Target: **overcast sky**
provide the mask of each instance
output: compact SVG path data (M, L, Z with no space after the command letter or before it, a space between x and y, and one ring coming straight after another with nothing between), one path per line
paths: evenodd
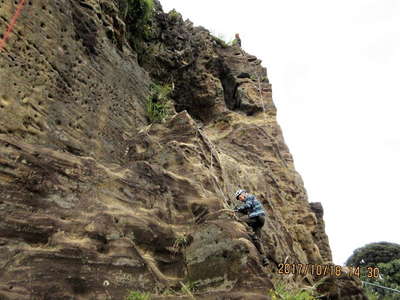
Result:
M278 120L283 130L285 140L294 158L296 168L304 179L310 202L322 202L325 212L324 217L335 264L343 264L355 249L371 242L386 241L400 243L399 209L400 131L400 1L396 0L255 0L251 1L235 0L160 0L166 12L175 8L191 21L231 40L236 32L240 33L244 50L259 57L267 69L273 92L273 98L278 110Z

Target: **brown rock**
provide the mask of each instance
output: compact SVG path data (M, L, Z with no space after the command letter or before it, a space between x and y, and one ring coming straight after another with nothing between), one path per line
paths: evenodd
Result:
M358 299L363 300L368 300L368 297L364 294L361 281L357 277L344 275L339 277L332 276L324 279L318 284L317 288L317 292L322 295L321 299L348 300Z
M137 56L126 42L124 24L116 1L91 0L33 1L20 17L14 32L0 58L0 298L11 299L123 299L130 290L147 291L162 298L161 292L170 289L179 295L182 282L194 281L199 289L192 292L203 299L268 299L266 292L281 275L279 271L279 263L321 263L331 256L318 209L315 214L309 205L301 177L296 171L278 123L266 70L244 52L218 43L205 29L158 10L153 21L154 38L147 42L148 51L139 55L144 68L137 64ZM267 268L260 265L260 257L250 239L251 230L227 211L234 206L233 192L240 187L254 193L266 208L268 215L263 232L263 243L272 262ZM147 124L145 110L151 80L173 84L175 88L172 96L177 113L161 124ZM4 2L0 7L3 18L10 19L15 2ZM287 279L299 285L305 278L291 274ZM249 74L250 78L238 78L241 74Z
M317 226L315 230L314 232L313 230L313 238L315 242L318 246L322 257L323 258L325 263L332 262L332 256L329 243L328 237L325 232L325 224L323 218L323 208L321 204L322 203L310 203L310 207L311 209L315 214L317 218Z

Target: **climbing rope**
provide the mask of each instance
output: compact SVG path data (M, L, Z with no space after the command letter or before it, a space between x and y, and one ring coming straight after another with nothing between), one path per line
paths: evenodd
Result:
M215 177L211 175L213 166L213 153L214 151L215 155L217 161L215 162L220 162L219 155L218 157L218 152L216 149L214 144L209 139L211 156L210 165L210 174L215 184L222 195L224 199L225 208L231 209L230 208L229 201L221 187ZM223 171L222 166L220 166L221 168L222 173Z
M381 288L381 289L385 289L396 293L400 293L400 290L395 289L391 288L390 288L376 284L364 281L362 281L363 285L366 284L366 285L370 285Z
M264 98L262 94L261 84L260 75L261 74L257 74L258 82L258 88L261 100L264 116L266 124L268 123L268 120L266 114L264 102Z
M212 182L216 191L218 190L222 196L223 198L223 202L224 208L228 209L232 209L231 208L229 204L229 200L226 196L223 190L219 184L216 178L212 175L213 167L213 155L215 158L217 163L219 163L220 159L216 148L212 141L207 138L202 134L201 130L197 130L196 133L196 137L199 133L201 140L206 144L210 151L210 162L209 171L210 169L209 175L210 179ZM201 147L204 157L206 157L206 155L203 149ZM221 170L223 173L223 169L221 165L220 164Z
M264 97L262 94L261 84L261 80L260 77L261 77L260 73L257 72L258 90L259 92L262 105L264 116L266 124L269 122L267 122L268 120L266 114L264 102ZM249 61L247 58L247 56L241 47L240 46L240 50L243 57L245 57L247 65L248 65L249 69L252 69Z
M20 0L15 13L12 18L8 26L6 31L3 35L3 37L0 41L0 52L2 51L5 46L6 43L10 36L12 31L23 8L25 4L25 0Z
M263 113L265 121L265 126L267 129L268 125L268 120L266 112L266 110L264 102L264 96L262 92L261 81L262 73L261 75L258 71L256 74L257 75L257 79L258 87L254 85L254 87L258 90L260 99L261 101ZM285 166L286 167L288 167L286 162L283 158L280 152L282 152L280 150L279 143L272 137L268 134L267 130L264 130L264 134L272 141L273 141L273 145L276 146L277 150L276 153ZM249 68L249 70L255 71L246 57L247 57L247 54L240 48L241 53L243 57L245 57L247 65ZM255 125L254 128L257 128L262 130L262 126L259 126Z
M210 219L210 217L216 217L214 216L218 215L222 213L225 213L232 216L232 218L236 221L240 221L238 217L235 215L234 210L230 209L222 209L208 214L203 217L205 218L201 221L206 221Z
M282 156L280 152L281 152L278 141L276 139L269 135L266 128L268 127L268 119L264 102L264 96L262 92L261 81L261 76L263 75L256 71L258 87L254 85L255 88L258 89L259 95L261 101L262 107L265 123L265 128L264 130L263 126L259 126L255 125L254 127L248 127L251 128L255 128L257 129L271 141L272 141L273 146L277 148L276 149L275 153L280 159L283 164L287 167L288 167L286 162ZM240 48L241 53L243 57L245 57L247 65L249 68L249 70L255 71L246 57L247 57L247 54ZM271 178L274 182L277 187L280 185L278 183L273 176L268 173L267 172L267 176ZM281 192L278 188L278 195L281 199L281 200L285 201L285 197L281 196Z

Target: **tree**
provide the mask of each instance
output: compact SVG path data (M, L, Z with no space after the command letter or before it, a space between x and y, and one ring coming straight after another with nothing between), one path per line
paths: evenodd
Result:
M400 246L399 244L384 242L379 242L377 243L372 243L360 248L356 249L346 262L345 264L348 266L371 266L376 267L378 263L387 263L391 261L396 259L400 259Z
M360 248L356 249L346 262L346 266L360 266L362 271L360 276L362 281L366 282L365 290L370 297L374 299L384 300L388 299L395 300L393 299L400 300L400 294L383 288L367 284L368 282L377 285L393 289L400 291L400 245L386 242L381 242L377 243L372 243ZM376 273L367 272L375 269Z

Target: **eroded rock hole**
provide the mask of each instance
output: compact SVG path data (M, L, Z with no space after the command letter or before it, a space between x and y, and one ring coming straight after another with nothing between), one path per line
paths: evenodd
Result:
M74 293L77 294L85 294L87 290L87 285L86 281L82 278L77 277L73 277L71 278L67 278L66 280L70 285L72 288Z

